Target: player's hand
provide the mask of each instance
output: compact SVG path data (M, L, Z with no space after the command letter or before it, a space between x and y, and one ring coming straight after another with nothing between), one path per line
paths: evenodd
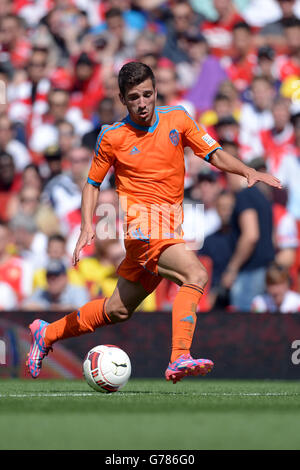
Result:
M95 237L95 233L93 229L82 229L73 254L73 265L75 266L79 260L81 250L87 245L91 245L92 241Z
M269 185L270 186L282 189L282 185L279 179L268 173L254 170L248 174L247 179L248 183L248 187L251 187L256 183L260 181L265 183Z

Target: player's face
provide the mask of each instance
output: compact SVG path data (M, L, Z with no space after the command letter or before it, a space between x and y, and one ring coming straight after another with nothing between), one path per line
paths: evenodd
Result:
M125 96L120 95L121 102L127 107L130 116L133 121L138 124L144 126L151 126L154 124L156 117L154 112L157 94L156 90L153 87L152 80L149 78L143 82L127 90L126 91Z

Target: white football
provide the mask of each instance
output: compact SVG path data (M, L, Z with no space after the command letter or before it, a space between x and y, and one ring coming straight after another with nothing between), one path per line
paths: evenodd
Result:
M83 374L88 384L96 391L104 393L111 393L116 392L126 385L131 375L131 363L127 354L119 347L112 345L99 345L90 350L85 357L83 364Z

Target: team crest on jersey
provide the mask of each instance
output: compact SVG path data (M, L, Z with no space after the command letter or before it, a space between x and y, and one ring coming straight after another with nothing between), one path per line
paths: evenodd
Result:
M178 130L174 129L170 131L169 136L170 139L173 145L176 146L179 144L180 136Z

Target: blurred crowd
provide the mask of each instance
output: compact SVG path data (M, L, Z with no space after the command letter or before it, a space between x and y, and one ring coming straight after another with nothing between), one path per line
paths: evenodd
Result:
M300 310L300 0L14 0L0 0L0 306L1 310L20 309L71 310L96 297L110 296L117 282L116 269L125 254L121 238L101 240L86 248L77 268L71 266L71 257L80 229L81 191L86 180L97 137L102 125L121 120L126 116L126 110L119 100L117 78L120 67L128 61L137 60L150 65L156 75L159 105L182 105L227 151L256 169L270 172L282 181L284 189L274 191L261 184L247 189L244 178L233 175L224 175L186 149L185 203L187 207L184 224L185 237L191 249L196 249L200 259L209 271L210 280L201 304L202 311L216 308L262 312L267 311L296 312ZM164 280L156 291L139 308L146 311L169 309L178 288ZM114 188L114 177L112 169L102 183L98 203L112 205L119 218L118 202ZM194 206L201 203L205 206L201 220L204 232L203 247L193 238ZM95 223L104 216L98 212Z

